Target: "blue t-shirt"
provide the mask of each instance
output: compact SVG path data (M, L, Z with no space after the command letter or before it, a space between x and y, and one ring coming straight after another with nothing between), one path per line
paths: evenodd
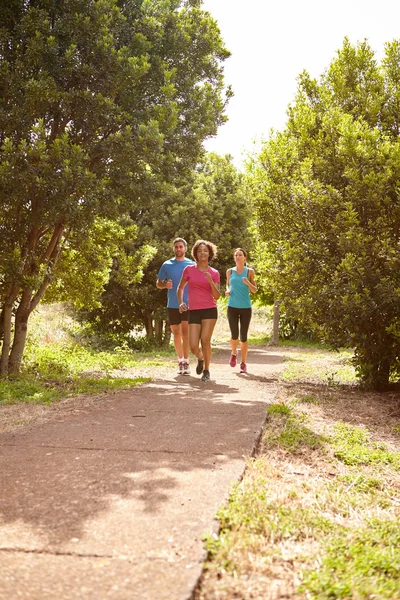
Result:
M171 258L163 263L158 273L158 279L163 280L172 279L172 289L168 289L168 293L167 308L178 308L177 289L181 279L182 273L186 266L196 264L190 259L185 257L184 260L179 261L175 258ZM188 306L188 286L184 288L183 300Z
M236 271L236 267L231 268L230 283L230 294L228 302L228 306L236 308L251 308L252 305L250 296L250 292L249 288L243 281L243 277L248 277L248 273L249 269L245 267L243 272L239 275Z

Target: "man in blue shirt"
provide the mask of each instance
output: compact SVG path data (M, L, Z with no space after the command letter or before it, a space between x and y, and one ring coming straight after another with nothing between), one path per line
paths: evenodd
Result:
M178 363L179 367L178 374L185 375L190 374L189 361L188 318L188 312L179 313L178 301L176 292L181 279L182 273L186 266L195 264L191 259L184 257L187 250L187 242L182 238L178 237L173 242L174 257L164 262L159 270L156 285L158 289L168 289L168 295L167 307L168 313L168 318L174 339L174 344L178 359ZM187 289L185 289L186 295L182 300L188 305Z

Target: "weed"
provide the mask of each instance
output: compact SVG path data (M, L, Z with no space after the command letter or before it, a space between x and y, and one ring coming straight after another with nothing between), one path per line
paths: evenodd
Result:
M356 598L361 600L370 598L391 599L400 598L400 521L383 521L376 519L368 521L365 526L352 530L343 528L340 533L328 542L324 550L324 554L319 567L315 570L306 571L303 575L303 583L300 589L311 594L312 598L327 600Z
M396 469L400 469L400 452L390 452L384 444L371 441L369 431L365 428L359 428L339 421L335 426L334 431L333 445L336 457L347 465L366 465L370 464L391 465Z
M18 402L27 403L49 404L60 399L72 396L81 393L95 393L108 392L117 389L123 389L150 381L150 378L139 377L133 378L115 378L109 377L95 378L87 376L79 376L79 377L53 381L48 381L30 380L25 378L0 381L0 405L13 404Z
M297 414L285 403L271 405L268 409L267 413L273 421L263 437L263 445L268 448L279 447L291 452L295 452L301 449L308 448L313 450L321 446L326 441L324 437L316 433L306 425L309 419L305 414Z
M305 395L299 398L298 397L298 402L301 403L308 404L312 404L316 405L320 404L320 402L318 398L314 395Z
M272 404L268 407L267 412L267 414L272 415L282 414L283 415L290 415L292 412L292 410L287 404L283 403L275 403L277 404Z

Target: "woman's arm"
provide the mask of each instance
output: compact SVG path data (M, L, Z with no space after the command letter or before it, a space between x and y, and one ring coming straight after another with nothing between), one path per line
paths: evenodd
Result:
M187 310L187 304L182 301L184 288L187 284L187 280L184 280L182 276L179 284L177 290L177 294L179 309L180 312L183 312Z
M209 272L205 272L204 274L207 278L210 284L213 297L216 300L218 300L221 294L220 293L220 283L218 282L214 282Z
M231 269L228 269L226 273L226 289L225 294L226 296L230 296L231 291L230 290L230 285Z
M243 282L248 286L251 293L255 293L257 291L257 287L255 281L255 274L254 269L249 268L248 271L248 275L247 279L246 277L243 278Z

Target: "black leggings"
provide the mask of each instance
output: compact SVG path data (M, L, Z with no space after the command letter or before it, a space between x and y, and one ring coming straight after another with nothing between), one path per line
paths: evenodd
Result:
M239 337L239 321L240 323L240 342L247 342L247 336L250 323L252 315L252 308L237 308L228 306L227 314L229 325L231 332L231 338L236 341Z

